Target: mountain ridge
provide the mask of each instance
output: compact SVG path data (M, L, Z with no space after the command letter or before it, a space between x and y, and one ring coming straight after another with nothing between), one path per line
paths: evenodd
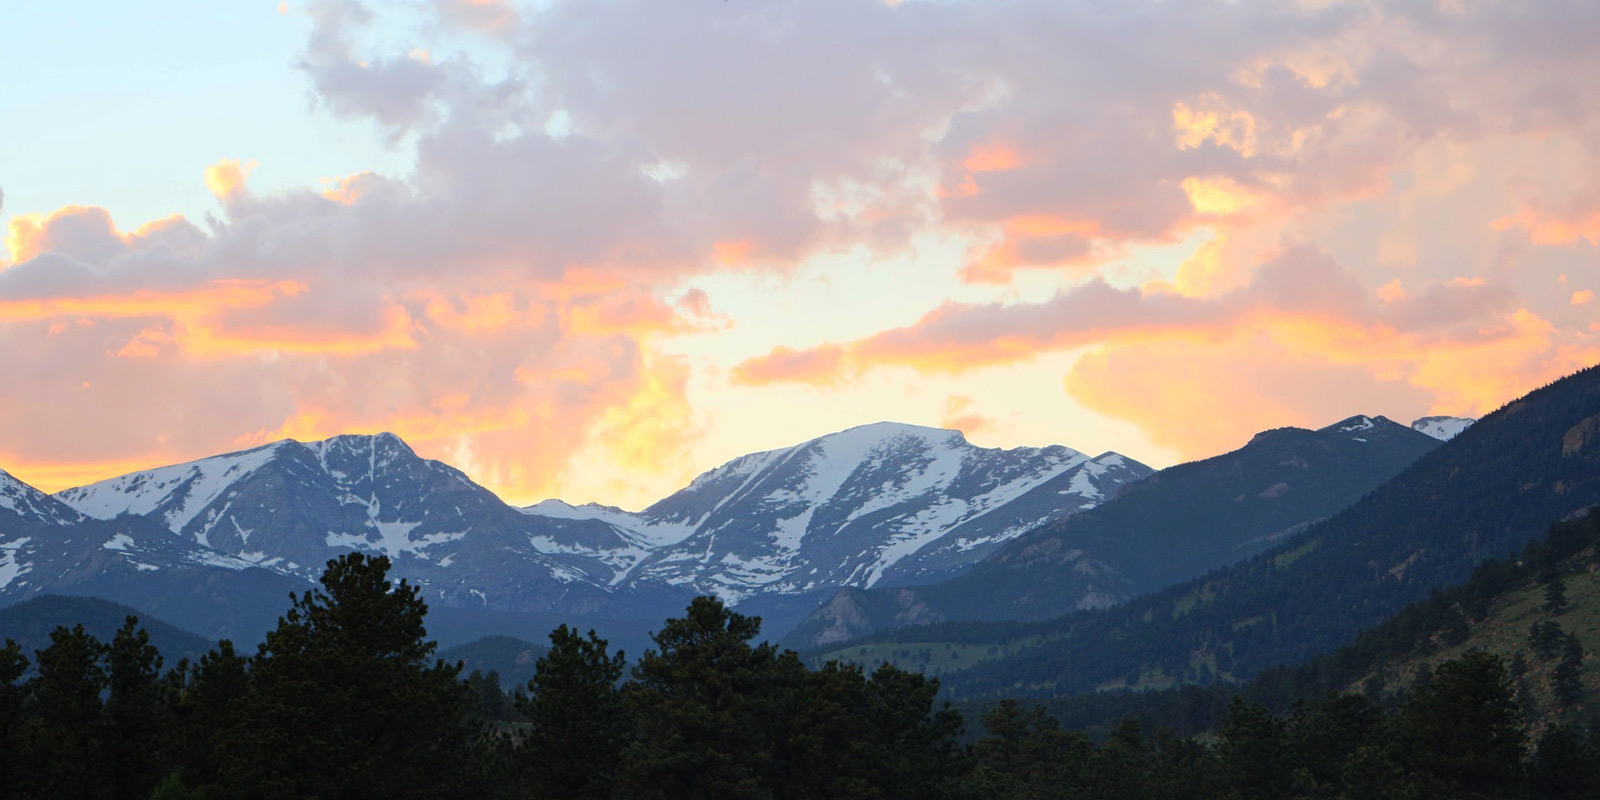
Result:
M996 449L974 447L958 432L894 423L874 423L728 461L639 513L595 504L574 506L554 500L516 509L448 464L421 458L394 433L343 435L309 443L288 439L232 453L137 472L62 491L38 501L87 523L136 525L145 538L183 553L132 567L143 572L196 564L238 571L254 567L309 584L327 559L349 548L382 553L436 605L463 609L637 619L678 608L696 593L721 593L726 599L756 601L755 612L782 617L782 607L815 605L807 593L916 570L959 571L993 546L1053 517L1094 505L1150 469L1114 452L1093 458L1066 447Z
M1111 605L1252 555L1351 504L1442 442L1381 416L1355 415L1316 430L1290 427L1262 430L1236 451L1163 469L1145 480L1125 486L1116 498L1079 514L1033 530L1003 545L970 569L941 583L886 589L873 598L874 589L839 591L784 639L802 649L863 635L877 628L954 620L989 619L1034 620Z

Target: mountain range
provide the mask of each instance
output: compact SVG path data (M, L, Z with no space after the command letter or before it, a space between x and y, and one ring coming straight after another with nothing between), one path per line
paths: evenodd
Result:
M799 617L840 586L937 579L966 569L1007 541L1054 519L1094 506L1153 471L1115 452L1092 457L1064 447L997 449L974 447L958 432L881 422L732 460L641 512L547 501L519 510L451 466L419 457L394 434L340 436L317 442L282 441L252 449L121 476L47 496L6 475L0 485L0 600L18 600L48 592L91 594L134 605L210 635L243 635L270 625L286 593L309 587L328 559L351 548L388 555L397 574L420 587L445 624L488 634L489 620L520 614L532 628L558 619L657 622L702 593L771 615Z

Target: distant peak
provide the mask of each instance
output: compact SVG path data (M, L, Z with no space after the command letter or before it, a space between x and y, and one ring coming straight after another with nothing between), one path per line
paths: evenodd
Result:
M889 421L878 421L849 428L816 438L823 439L847 435L872 435L882 438L890 438L901 435L908 435L923 438L941 438L958 437L964 440L964 435L958 430L947 429Z
M397 450L414 455L412 448L397 435L391 432L381 432L373 434L341 434L319 441L304 443L315 450L340 447L357 449L374 447L386 450Z
M1475 419L1449 416L1427 416L1415 420L1410 427L1417 431L1442 441L1447 441L1464 431L1475 423Z
M1357 434L1377 428L1405 427L1382 415L1355 415L1323 428L1318 432L1331 433L1342 433Z

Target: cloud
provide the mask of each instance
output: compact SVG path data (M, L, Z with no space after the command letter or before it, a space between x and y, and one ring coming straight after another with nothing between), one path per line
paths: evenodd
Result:
M1041 303L947 303L910 326L885 331L844 345L827 344L808 350L780 349L742 363L735 372L747 383L789 381L828 382L847 370L899 365L931 372L953 372L1032 359L1041 352L1070 349L1116 340L1224 336L1244 327L1297 325L1316 330L1354 329L1360 339L1375 341L1406 337L1423 344L1453 337L1493 337L1476 327L1514 309L1515 298L1507 286L1476 281L1458 281L1430 286L1415 295L1375 295L1323 251L1300 245L1258 266L1249 285L1212 298L1190 297L1154 288L1117 288L1096 277Z
M741 364L735 371L745 383L801 382L832 385L865 370L898 367L929 373L961 373L994 365L1027 362L1049 352L1089 348L1066 377L1066 391L1085 407L1144 426L1154 442L1195 458L1238 446L1250 432L1280 424L1319 425L1356 413L1480 415L1536 385L1600 360L1600 341L1562 330L1522 306L1509 286L1478 279L1455 279L1408 291L1395 284L1369 291L1353 274L1320 250L1300 245L1257 266L1248 285L1211 297L1184 296L1161 286L1119 289L1095 277L1046 301L1034 303L945 304L914 324L853 341L805 350L779 349Z
M1355 414L1387 414L1404 424L1431 411L1432 394L1397 377L1380 378L1361 365L1339 363L1313 353L1299 352L1276 342L1265 332L1246 332L1217 344L1174 339L1125 344L1097 349L1079 359L1063 382L1068 396L1103 415L1136 423L1158 444L1175 450L1188 461L1240 448L1257 431L1284 426L1319 428Z
M1303 401L1318 414L1333 410L1294 387L1351 386L1380 406L1474 411L1590 356L1595 345L1567 319L1576 296L1545 299L1520 281L1522 247L1583 248L1596 242L1594 170L1571 168L1600 138L1600 68L1591 46L1600 15L1584 3L1103 3L1047 0L917 3L835 0L673 4L650 0L513 5L495 0L438 0L408 7L325 0L304 6L312 27L297 62L319 110L371 124L410 160L405 174L353 173L321 187L260 191L247 152L201 175L221 213L200 223L175 217L123 232L107 211L83 205L11 218L0 280L0 368L35 389L0 398L0 439L17 462L54 478L106 465L188 458L270 438L393 428L518 497L559 491L573 469L600 470L606 461L663 471L701 431L686 392L698 365L672 355L672 336L721 331L762 309L725 309L695 280L718 271L788 275L847 253L856 269L930 234L969 250L958 276L969 284L911 325L770 350L730 369L732 384L807 383L842 388L865 369L956 372L1087 348L1068 384L1075 398L1105 412L1118 403L1159 434L1164 416L1256 399L1265 419ZM1498 237L1494 261L1440 257L1416 228L1358 253L1349 231L1393 210L1407 189L1442 208L1470 191L1496 195L1446 207L1449 225ZM1024 270L1054 270L1063 288L1042 302L1006 292ZM1190 364L1220 367L1261 350L1231 390ZM1172 369L1177 389L1155 397L1125 372ZM1417 155L1448 146L1469 167L1430 174ZM1205 238L1174 270L1146 254ZM1220 428L1176 447L1214 446L1239 432ZM948 421L982 428L986 419L952 404ZM411 29L386 17L421 9L431 17ZM1503 145L1518 158L1504 169L1490 157Z
M366 177L342 183L338 200L304 189L266 196L250 191L234 161L206 175L226 211L207 232L177 217L123 233L103 209L75 207L13 220L8 241L23 260L0 273L0 347L4 368L31 388L0 399L0 429L13 472L53 490L80 478L107 477L96 469L182 460L291 435L311 439L345 432L395 430L432 457L468 456L480 475L513 498L533 499L559 492L577 455L605 441L642 470L675 463L693 437L682 365L657 351L660 338L721 324L707 296L672 288L685 264L606 258L605 230L527 221L484 221L499 210L473 196L423 194L413 183ZM442 168L429 177L446 188L461 175Z
M804 350L797 350L782 346L776 347L767 354L746 360L734 368L730 379L737 385L759 385L778 382L807 382L825 384L839 380L844 357L844 349L835 345L821 345Z
M974 398L964 395L951 395L946 397L940 427L948 429L958 430L969 437L992 430L995 426L995 420L976 411Z

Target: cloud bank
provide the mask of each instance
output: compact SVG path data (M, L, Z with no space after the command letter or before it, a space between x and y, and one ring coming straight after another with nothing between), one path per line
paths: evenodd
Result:
M758 3L432 2L415 41L395 41L384 5L325 0L288 9L310 26L298 63L320 113L361 122L415 159L407 175L361 173L297 191L254 192L247 152L204 171L219 213L202 221L172 217L126 231L102 208L70 207L11 217L0 272L0 367L18 389L0 394L0 456L15 473L51 488L281 437L390 429L511 496L532 499L573 487L573 464L602 462L613 476L682 474L686 451L716 420L690 400L695 380L734 388L788 382L847 392L869 370L955 374L1028 365L1044 353L1083 352L1062 383L1065 401L1138 425L1176 453L1205 456L1271 424L1314 424L1354 411L1479 414L1559 373L1600 360L1599 246L1600 10L1586 2L1153 2L786 0ZM739 321L763 310L726 306L696 282L716 273L788 275L845 252L863 269L933 233L965 244L959 291L914 322L846 338L818 329L708 372L674 349L681 335L739 336ZM943 421L976 432L1007 411L952 394ZM1057 286L1049 297L1025 295L1042 277Z

